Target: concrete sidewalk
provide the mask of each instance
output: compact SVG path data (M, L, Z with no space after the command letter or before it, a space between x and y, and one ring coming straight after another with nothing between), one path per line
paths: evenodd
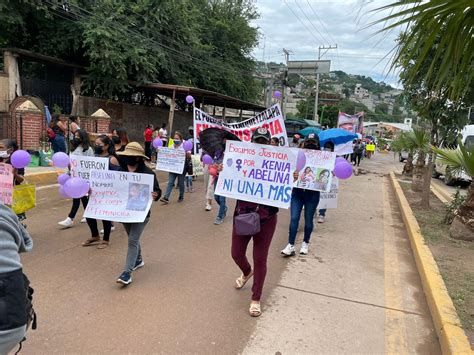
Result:
M362 167L377 173L355 176L341 183L338 210L328 210L326 224L318 225L312 239L310 255L287 258L287 267L273 293L244 353L248 354L263 353L320 353L324 354L347 353L418 353L435 354L440 352L430 313L426 303L409 242L397 204L387 176L378 173L388 172L393 166L390 157L378 155L374 160L363 160Z

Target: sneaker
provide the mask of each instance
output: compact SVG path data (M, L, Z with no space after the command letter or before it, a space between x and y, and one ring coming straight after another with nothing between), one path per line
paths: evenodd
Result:
M69 228L73 226L73 220L71 218L67 217L66 219L60 222L58 222L59 225L65 227L65 228Z
M102 235L104 234L104 229L101 229L99 233ZM111 232L115 231L115 226L112 226L111 228Z
M137 260L134 267L133 266L133 271L134 271L144 266L146 264L143 261L142 257L140 255L137 259Z
M309 247L309 243L303 242L301 246L300 253L300 254L304 255L308 254Z
M211 204L206 204L205 210L207 211L211 211L212 209L212 208Z
M215 225L219 225L223 223L223 219L219 217L216 217L216 219L214 223Z
M320 223L324 223L325 221L325 217L320 215L321 216L318 216L317 222Z
M194 190L192 186L189 191L190 193L194 193Z
M161 202L165 204L168 204L169 202L168 198L164 197L160 199L160 203Z
M184 197L180 198L179 197L178 202L183 202L184 201Z
M87 223L87 219L84 217L83 217L80 222L83 223Z
M295 255L296 252L295 251L294 245L288 244L282 251L281 249L281 254L285 255L286 256L291 256Z
M131 283L132 282L131 273L127 271L124 271L119 277L116 282L118 283L122 283L123 285L127 285Z

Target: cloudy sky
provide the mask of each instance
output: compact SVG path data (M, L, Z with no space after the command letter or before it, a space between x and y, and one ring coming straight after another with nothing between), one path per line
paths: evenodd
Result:
M375 13L370 11L393 1L385 0L257 0L256 3L261 16L254 24L260 29L260 45L254 50L253 55L259 60L284 62L282 47L292 51L291 60L308 60L317 58L318 46L323 45L327 46L337 44L338 49L328 51L322 59L331 59L331 70L342 70L348 73L370 76L377 81L383 81L397 87L398 83L398 76L394 73L389 71L390 53L394 47L399 30L384 34L374 35L383 25L374 26L364 29L368 24L388 14L388 12Z

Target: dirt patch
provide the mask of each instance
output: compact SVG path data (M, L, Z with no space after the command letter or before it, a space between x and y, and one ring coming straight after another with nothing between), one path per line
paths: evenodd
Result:
M449 293L452 299L472 347L474 347L474 243L457 240L450 238L449 233L449 225L445 225L446 206L439 201L433 193L430 197L430 209L421 208L419 204L420 196L410 189L410 184L401 182L401 186L419 224L423 235L437 263Z

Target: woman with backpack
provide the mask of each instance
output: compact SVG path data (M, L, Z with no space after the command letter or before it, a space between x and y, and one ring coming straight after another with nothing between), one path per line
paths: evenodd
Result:
M51 142L54 153L61 152L67 153L65 136L66 136L68 130L68 126L66 122L66 119L62 117L58 114L53 114L51 123L47 133Z
M32 310L31 304L27 298L29 283L23 273L20 253L31 251L33 246L33 241L12 210L0 202L0 354L7 354L11 351L20 343L24 340L27 328L31 320Z

